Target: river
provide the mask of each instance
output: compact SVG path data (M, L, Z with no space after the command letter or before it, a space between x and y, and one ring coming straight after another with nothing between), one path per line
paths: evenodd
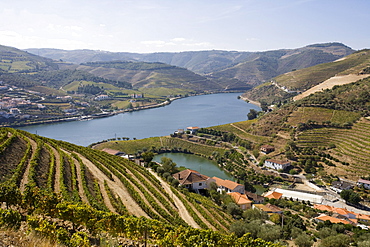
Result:
M79 145L86 146L92 143L117 137L126 137L139 139L157 136L163 136L168 135L179 129L184 129L189 126L207 127L235 122L247 120L247 115L251 109L259 110L261 109L257 106L236 98L241 93L226 93L222 94L214 94L189 97L176 100L169 105L162 107L120 114L109 117L84 121L64 122L49 124L26 126L18 128L29 132L54 139L70 142Z

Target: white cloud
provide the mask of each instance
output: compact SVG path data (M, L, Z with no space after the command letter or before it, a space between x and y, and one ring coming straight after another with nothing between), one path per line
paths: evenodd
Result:
M181 42L187 40L184 38L174 38L172 39L171 40L171 41L176 42Z

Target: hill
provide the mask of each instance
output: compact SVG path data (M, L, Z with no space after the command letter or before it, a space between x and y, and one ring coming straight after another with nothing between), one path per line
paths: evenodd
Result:
M0 74L5 72L10 73L20 72L27 73L34 72L42 70L54 70L59 67L54 63L52 59L42 57L14 48L0 45Z
M220 246L225 245L232 246L240 244L244 246L278 246L259 240L254 240L246 236L238 238L234 235L227 235L228 227L234 220L217 205L205 197L190 194L172 187L156 175L145 168L123 158L100 151L38 136L23 131L6 128L0 128L1 171L0 178L0 201L6 203L7 209L0 209L0 224L19 228L21 224L40 235L69 246L90 246L90 244L98 244L103 238L95 237L97 233L105 235L105 241L113 241L106 234L115 234L139 241L162 245L179 244L186 240L188 244L195 243L201 239ZM187 210L187 216L183 215Z
M369 50L361 50L336 61L322 64L286 73L272 79L271 81L257 87L245 93L244 96L249 99L257 101L264 101L270 104L289 99L296 96L295 99L300 99L311 93L328 88L331 88L336 85L340 85L353 82L362 78L365 78L370 75L369 70L370 54ZM295 96L300 92L302 95Z
M81 50L68 51L53 49L28 49L27 51L47 57L62 60L79 64L88 62L121 60L123 61L159 62L185 68L198 74L205 75L210 79L215 80L224 88L231 90L245 90L257 85L266 80L286 72L336 60L353 52L351 48L339 43L327 43L311 45L301 48L259 52L216 51L218 50L206 51L195 51L175 53L155 53L143 54L122 52L116 53L103 51Z
M211 81L206 78L186 69L166 64L160 63L132 62L125 62L115 61L113 62L98 62L82 64L76 67L76 69L88 72L97 76L106 78L112 80L116 80L127 81L134 87L145 93L149 93L157 91L157 88L164 88L181 91L188 92L219 91L224 90L221 86Z

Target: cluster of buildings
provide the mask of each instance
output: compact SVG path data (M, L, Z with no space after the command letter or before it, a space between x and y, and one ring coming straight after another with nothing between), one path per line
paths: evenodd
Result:
M369 228L365 225L360 222L369 223L370 221L370 215L363 214L357 213L350 211L345 208L339 208L327 205L314 204L314 208L316 209L327 212L328 213L323 213L321 214L317 217L314 219L318 222L322 222L329 221L332 223L337 223L350 224L356 226L358 226L364 229L368 229Z
M36 107L40 109L46 108L45 107L45 106L41 104L36 103L32 103L30 100L21 98L6 97L2 97L0 100L0 117L6 118L17 117L21 115L22 113L21 109L27 107ZM25 115L22 117L26 117Z
M198 193L202 190L210 188L211 183L215 183L217 187L217 191L220 193L228 193L236 204L240 206L240 208L244 210L252 208L256 208L260 210L264 211L268 213L280 213L283 211L276 206L269 204L263 205L265 197L256 194L251 192L245 191L245 186L230 180L226 180L216 177L209 177L198 172L194 170L189 169L173 174L172 176L179 181L179 185L181 185Z

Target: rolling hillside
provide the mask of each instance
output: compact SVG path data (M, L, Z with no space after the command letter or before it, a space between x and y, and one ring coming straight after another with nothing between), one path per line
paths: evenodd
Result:
M255 241L247 237L237 238L233 235L226 235L229 226L233 220L221 208L205 197L195 195L173 188L161 178L145 168L118 156L111 155L104 152L42 137L22 131L9 128L0 128L0 167L0 201L5 202L7 206L13 205L11 209L0 209L0 224L8 223L19 229L21 222L26 220L28 227L43 236L50 238L71 246L88 246L96 240L95 233L116 234L135 240L156 243L160 245L181 243L185 239L190 242L205 239L211 243L217 239L217 246L224 244L231 246L243 243L247 246L274 246L259 240ZM10 218L4 218L3 213L8 213ZM210 238L209 233L215 236ZM193 240L187 239L192 236Z
M270 104L289 99L295 96L297 100L304 97L311 93L329 88L331 88L336 85L341 85L353 82L360 79L365 78L370 75L369 71L370 61L370 54L369 50L362 50L337 60L333 62L321 64L311 67L286 73L272 79L271 81L257 87L245 93L243 96L249 99L257 101L265 101ZM298 93L302 93L302 96L296 96ZM306 94L305 91L309 91Z
M246 90L260 84L264 81L286 72L308 67L322 63L330 62L352 53L352 49L340 43L321 44L311 45L301 48L259 52L216 51L197 51L174 53L158 53L142 54L122 52L117 53L102 51L82 50L68 51L53 49L27 49L32 53L55 59L60 59L78 64L88 62L107 61L117 61L115 60L127 61L159 62L185 68L198 74L205 75L210 79L219 83L222 88L226 88L230 90Z
M41 57L12 47L4 46L0 45L0 73L3 72L11 73L20 72L33 72L43 70L53 70L58 69L58 65L54 63L52 59Z
M194 73L186 69L161 63L128 62L115 62L99 62L82 64L76 67L76 69L88 72L97 76L106 78L112 80L128 81L134 88L148 92L152 89L157 88L163 88L185 90L189 92L218 91L223 89L221 86L211 81L204 77Z

